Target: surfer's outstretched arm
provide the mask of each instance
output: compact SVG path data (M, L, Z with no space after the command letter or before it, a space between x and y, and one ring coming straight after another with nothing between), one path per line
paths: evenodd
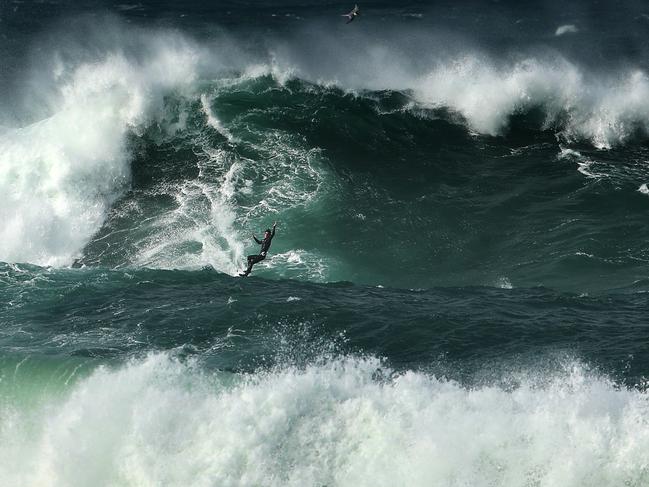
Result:
M262 241L258 240L256 236L253 234L252 236L256 243L258 244L262 244Z
M271 238L272 237L274 237L276 228L277 222L274 222L272 228Z

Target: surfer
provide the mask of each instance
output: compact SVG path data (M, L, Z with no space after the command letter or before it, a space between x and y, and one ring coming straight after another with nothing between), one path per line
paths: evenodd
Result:
M354 8L349 14L344 14L341 16L346 17L349 19L346 23L347 24L353 21L356 17L360 15L360 10L357 4Z
M251 234L256 243L261 245L260 253L255 255L249 255L247 258L247 263L248 267L244 272L240 273L240 276L248 276L252 269L253 265L264 260L271 245L272 240L275 235L275 233L277 222L274 222L272 228L272 232L271 229L265 229L263 241L256 238L255 234Z

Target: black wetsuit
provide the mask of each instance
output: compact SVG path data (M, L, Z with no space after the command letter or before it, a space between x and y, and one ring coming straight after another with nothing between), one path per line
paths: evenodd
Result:
M272 239L275 234L275 226L273 226L270 236L261 240L257 239L253 234L253 237L256 243L261 245L260 253L256 255L248 255L247 260L248 266L246 270L243 274L247 276L251 272L253 265L264 260L271 245Z

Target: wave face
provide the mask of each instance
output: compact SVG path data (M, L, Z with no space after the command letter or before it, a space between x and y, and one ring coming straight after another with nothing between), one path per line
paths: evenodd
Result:
M617 5L539 2L376 2L347 26L337 5L314 1L252 2L80 2L58 1L0 3L0 453L0 485L11 487L112 485L299 486L414 485L645 487L649 482L646 451L649 446L647 328L649 77L646 53L649 23L642 3ZM279 221L269 257L246 280L234 277L257 247L250 238Z

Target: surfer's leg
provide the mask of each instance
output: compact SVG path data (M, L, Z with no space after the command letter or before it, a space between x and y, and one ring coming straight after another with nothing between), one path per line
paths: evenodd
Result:
M264 260L264 256L260 255L249 255L247 261L248 259L248 267L246 271L245 270L245 275L247 275L251 272L253 265L263 260Z
M251 271L254 263L253 260L254 256L253 255L249 255L247 258L247 269L242 273L247 276Z

